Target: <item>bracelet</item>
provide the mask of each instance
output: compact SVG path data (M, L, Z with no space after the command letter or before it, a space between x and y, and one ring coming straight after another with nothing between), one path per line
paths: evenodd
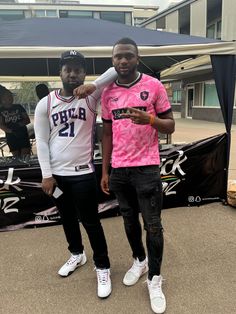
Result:
M149 123L152 127L154 125L155 121L155 116L151 114L150 115L149 119Z

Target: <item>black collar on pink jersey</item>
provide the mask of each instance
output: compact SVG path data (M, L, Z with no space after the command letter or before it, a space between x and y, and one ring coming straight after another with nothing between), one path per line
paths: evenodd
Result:
M115 84L121 87L129 88L131 87L141 80L142 76L142 73L138 72L138 75L136 79L130 83L126 84L125 84L118 82L118 78L115 82Z

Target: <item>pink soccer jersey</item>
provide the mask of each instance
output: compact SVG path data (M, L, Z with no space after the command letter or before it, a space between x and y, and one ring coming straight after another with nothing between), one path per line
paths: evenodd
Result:
M120 114L125 111L127 107L134 107L155 115L160 115L171 111L171 108L166 91L163 85L160 81L145 74L141 74L140 78L132 85L128 87L117 83L116 82L104 89L101 100L102 104L102 118L105 122L112 122L113 140L112 163L113 168L153 165L160 165L160 160L158 142L158 131L149 125L144 125L132 124L131 119L121 117Z

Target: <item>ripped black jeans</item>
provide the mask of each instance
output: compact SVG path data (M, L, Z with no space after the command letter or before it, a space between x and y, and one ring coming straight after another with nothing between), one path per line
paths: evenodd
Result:
M145 250L142 241L142 234L141 225L139 219L139 211L141 212L146 232L146 243L148 256L149 272L148 278L151 279L155 275L160 275L163 252L163 246L164 242L163 237L163 230L161 222L162 196L162 183L161 183L159 166L154 165L150 166L129 167L121 168L113 168L111 172L109 184L110 190L114 192L119 203L120 211L124 220L124 225L127 237L133 253L133 258L139 258L140 262L146 257Z

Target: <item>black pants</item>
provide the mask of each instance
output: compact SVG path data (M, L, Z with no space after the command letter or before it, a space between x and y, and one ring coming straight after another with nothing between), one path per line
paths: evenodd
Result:
M59 188L63 191L63 194L58 198L54 200L57 207L60 213L66 238L69 245L68 248L71 253L77 254L83 252L83 247L81 234L80 230L79 221L82 223L88 235L91 246L93 250L93 257L96 268L109 268L110 266L108 255L107 246L102 226L101 225L98 214L97 189L96 177L94 173L90 174L75 176L60 176L54 175Z
M120 210L124 220L124 225L127 237L133 253L133 257L137 258L141 261L146 257L142 239L141 225L139 219L139 209L141 212L144 223L144 227L147 233L146 236L146 243L148 255L149 272L148 276L150 280L155 275L160 275L163 252L163 246L164 242L163 237L163 230L161 222L162 196L162 185L160 177L160 171L158 166L143 166L139 167L131 167L112 169L110 180L110 190L114 192L119 202Z

